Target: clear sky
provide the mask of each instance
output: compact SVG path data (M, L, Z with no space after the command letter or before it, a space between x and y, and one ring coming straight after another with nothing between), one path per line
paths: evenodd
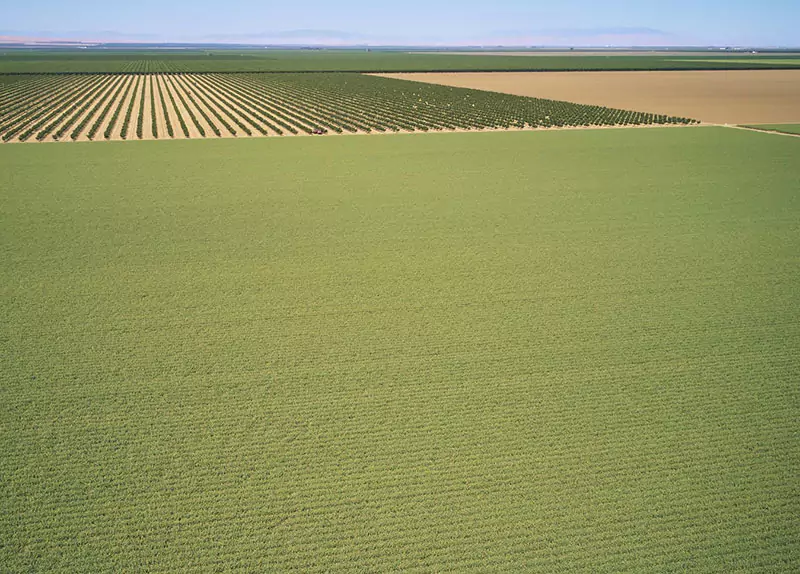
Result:
M800 46L800 0L604 0L407 0L389 3L372 0L223 0L30 0L26 1L2 0L3 4L0 17L0 36L56 37L116 41L222 41L302 43L317 40L321 43L541 44L562 45L716 45Z

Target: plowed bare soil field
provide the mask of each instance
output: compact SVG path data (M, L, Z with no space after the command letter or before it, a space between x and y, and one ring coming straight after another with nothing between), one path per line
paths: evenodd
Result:
M389 74L385 76L443 85L488 90L510 94L596 105L691 117L710 123L777 123L800 122L800 70L759 70L755 71L679 71L657 72L521 72Z

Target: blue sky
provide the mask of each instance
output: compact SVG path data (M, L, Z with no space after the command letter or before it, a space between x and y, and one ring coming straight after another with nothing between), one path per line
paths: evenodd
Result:
M0 36L41 36L91 40L193 41L292 42L399 44L414 43L446 44L655 45L728 45L800 46L800 0L667 0L657 1L533 0L408 0L390 3L362 0L310 1L204 0L138 0L132 3L109 0L30 0L26 2L5 1L0 22Z

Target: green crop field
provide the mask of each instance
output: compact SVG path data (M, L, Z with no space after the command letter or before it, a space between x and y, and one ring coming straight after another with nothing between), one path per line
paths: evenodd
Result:
M488 572L795 572L800 570L800 419L800 196L797 192L800 141L772 134L713 127L557 131L0 146L0 306L0 571L7 572Z
M797 54L775 54L768 57L737 54L705 56L681 56L679 52L639 55L596 54L510 56L440 53L412 53L395 50L326 49L322 50L244 50L211 49L205 50L27 50L21 49L0 51L0 73L119 72L159 73L164 72L293 72L326 71L376 72L429 71L515 71L586 70L756 69L800 67Z
M794 123L790 124L759 124L744 126L756 129L779 132L784 133L800 135L800 123Z
M795 57L791 58L786 57L782 58L777 58L759 57L758 62L763 65L784 66L794 67L800 65L800 58ZM752 64L755 58L737 58L731 57L724 60L725 64ZM674 62L687 62L698 63L702 62L711 63L718 63L719 59L700 59L696 58L692 59L681 59L673 59Z

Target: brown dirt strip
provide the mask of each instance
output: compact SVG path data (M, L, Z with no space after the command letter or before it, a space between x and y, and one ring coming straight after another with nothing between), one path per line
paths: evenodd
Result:
M768 132L764 130L753 130L739 126L710 124L680 125L662 125L656 124L644 125L610 126L574 126L546 128L542 127L534 128L529 127L521 128L512 127L508 128L484 128L466 129L460 128L423 131L419 130L414 131L402 130L395 131L389 130L382 132L374 131L370 133L364 132L344 132L340 134L329 132L328 136L365 136L388 135L417 135L422 136L432 134L484 133L519 132L544 132L567 131L604 130L667 129L699 129L711 127L733 128L779 135L788 135L794 137L800 137L796 134L789 134L774 132ZM307 137L311 135L303 132L293 134L284 132L284 137ZM25 143L12 140L7 143ZM42 143L59 143L51 140ZM34 138L30 143L38 143ZM259 133L257 137L265 137ZM101 138L93 141L103 141Z
M169 92L166 83L165 76L158 76L158 82L162 91L164 100L166 104L167 112L173 131L173 139L185 139L185 136L180 124L176 111L173 106L169 97ZM161 107L160 98L159 99L159 107ZM155 97L159 97L157 91ZM165 126L165 133L168 133Z
M120 111L117 120L117 122L112 130L109 140L122 141L121 132L122 128L131 98L135 98L135 92L134 88L136 84L136 76L131 76L129 80L129 89L127 95L123 89L122 98L120 104ZM113 109L111 114L113 118L114 109Z
M734 125L725 125L720 127L725 127L729 128L768 134L775 135L793 137L800 137L800 134L790 133L773 130L764 129L760 129L755 127L751 127Z
M139 111L143 105L141 92L142 86L143 76L137 76L140 82L134 83L132 96L134 103L130 118L127 132L125 140L133 140L138 139L137 134L137 126ZM121 113L123 114L127 114L127 108ZM121 124L124 124L124 115L121 120Z
M192 90L192 94L195 100L205 113L220 131L221 137L237 137L240 131L242 136L246 136L246 133L237 128L233 122L227 119L226 120L237 133L233 133L222 124L214 114L209 106L204 103L204 100L213 106L213 101L205 94L201 91L194 77L184 77L187 86ZM221 117L225 118L225 114L215 106L214 109Z
M150 83L153 76L149 74L143 78L145 83L144 88L144 100L143 98L144 113L142 129L142 139L148 140L159 139L153 134L152 125L152 102L150 96ZM138 124L138 115L135 122L131 122L134 124L134 134L136 131L135 129Z
M164 115L164 111L159 92L159 76L152 76L151 80L153 84L153 100L151 103L156 114L156 119L158 134L158 139L172 139L167 128L167 123ZM174 125L173 127L173 134L174 132Z
M176 139L183 139L201 137L186 111L180 108L180 101L176 94L175 88L172 82L172 76L161 77L163 81L164 95L168 102L168 107L174 130ZM183 119L188 132L188 137L184 131L180 121L181 117ZM172 102L174 99L174 106Z
M377 74L382 76L459 87L486 90L519 95L692 118L715 124L772 123L800 122L800 70L731 70L725 71L606 72L532 72Z
M183 117L191 138L202 138L204 137L200 132L189 113L189 109L191 109L197 121L206 131L206 137L214 137L214 135L203 121L200 115L192 106L181 85L178 80L178 76L170 76L170 80L171 86L175 94L175 103ZM178 95L179 93L186 104L184 105Z

